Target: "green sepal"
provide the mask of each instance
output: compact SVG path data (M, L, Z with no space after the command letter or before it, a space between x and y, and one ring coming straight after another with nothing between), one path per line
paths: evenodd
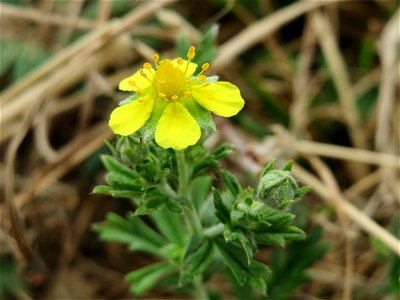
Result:
M124 278L132 285L130 290L134 295L138 296L142 294L150 289L156 285L158 281L169 274L177 271L177 267L169 262L160 262L162 263L157 263L140 269L129 273Z
M216 130L215 124L209 111L204 108L197 103L192 97L181 102L188 111L197 122L202 129L214 131Z
M159 121L163 113L167 106L168 106L169 102L162 100L161 101L158 97L154 97L155 99L154 107L150 117L144 126L140 131L142 133L144 141L146 142L150 142L154 137L155 131Z
M230 154L231 152L232 154L233 146L233 145L228 143L224 143L216 148L212 153L212 154L216 160L220 160L224 158Z
M179 282L179 285L183 285L187 283L194 277L203 273L213 259L213 242L207 238L202 237L195 235L193 235L185 252L183 260Z
M275 159L271 161L270 161L266 167L264 168L263 172L262 172L260 177L262 177L267 174L270 170L272 170L275 164L276 160Z

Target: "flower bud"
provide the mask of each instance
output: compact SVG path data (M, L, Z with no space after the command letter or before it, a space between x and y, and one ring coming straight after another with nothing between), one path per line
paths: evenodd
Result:
M309 186L299 188L297 183L290 171L291 169L292 162L289 162L282 170L272 169L275 162L271 162L266 168L261 176L256 192L256 196L258 199L274 209L285 209L291 205L309 190Z
M132 138L128 137L122 137L117 144L117 151L119 155L120 160L125 164L129 166L133 166L137 164L142 162L146 157L148 152L148 146Z

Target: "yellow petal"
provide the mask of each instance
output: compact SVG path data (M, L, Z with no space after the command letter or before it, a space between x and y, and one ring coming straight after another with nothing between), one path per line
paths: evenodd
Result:
M110 127L114 133L125 136L129 135L135 132L141 128L146 122L149 118L152 112L154 104L154 99L150 96L145 96L135 101L117 108L112 112L110 117L109 124Z
M216 82L204 87L194 87L192 91L192 95L195 100L203 107L217 115L225 117L229 117L235 115L242 109L244 105L244 101L240 94L240 90L234 85L228 82Z
M150 70L143 68L144 74L149 78L147 79L140 74L140 71L138 71L129 77L126 78L122 80L119 84L119 89L123 91L134 91L138 89L145 89L151 85L151 81L153 77L155 72L153 68L149 69Z
M155 132L155 139L158 145L164 148L172 148L178 150L183 149L191 145L193 145L200 139L201 133L199 125L182 104L178 102L173 102L167 106L160 119Z
M173 66L177 68L183 72L185 72L188 61L182 59L183 63L181 64L179 64L177 63L178 59L175 59L171 61L173 65ZM196 70L198 65L194 63L190 62L188 68L186 72L186 78L190 77Z

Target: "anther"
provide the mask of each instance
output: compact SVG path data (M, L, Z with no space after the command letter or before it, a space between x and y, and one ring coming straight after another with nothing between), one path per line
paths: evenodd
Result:
M140 94L144 93L144 90L139 88L136 90L136 93Z
M171 96L171 98L173 101L177 101L179 97L177 96L179 95L175 95Z
M160 98L166 99L166 95L163 93L161 92L158 94Z
M202 65L202 70L205 71L209 68L209 63L206 63Z
M158 80L158 83L161 84L165 84L166 82L166 80L160 80L162 79Z
M128 83L133 86L134 86L135 88L136 84L134 81L130 80L129 79Z
M193 60L193 59L195 56L195 47L193 46L191 46L188 51L187 54L187 58L188 56L189 60Z
M200 75L199 78L201 81L204 81L208 78L204 75Z
M185 91L184 96L185 98L189 98L190 97L192 93L189 91Z
M144 62L143 67L147 69L151 69L152 67L150 63L145 63Z
M156 53L155 53L152 58L154 59L152 60L156 63L160 62L159 61L159 55Z
M138 101L139 103L143 103L144 102L144 98L140 98Z
M210 84L207 82L205 83L201 86L206 87Z
M182 61L184 60L180 57L177 58L177 63L180 65L182 65L184 61Z
M140 69L140 74L145 78L147 78L147 75L145 74L143 69Z

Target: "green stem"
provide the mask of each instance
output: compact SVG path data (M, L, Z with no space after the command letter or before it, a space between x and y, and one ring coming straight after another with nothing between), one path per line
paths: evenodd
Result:
M189 191L190 193L189 186L190 182L191 174L189 167L186 162L183 150L181 151L175 151L177 160L178 176L179 181L178 196L188 198L190 206L184 206L184 212L186 219L190 226L192 230L193 234L202 234L202 226L198 215L193 203L190 198ZM201 274L200 276L195 277L193 281L194 288L194 293L195 299L202 300L209 300L207 290L204 285Z
M179 179L179 188L178 192L179 196L183 197L187 196L188 190L188 178L189 180L188 168L185 159L183 150L179 151L175 151L177 160L178 173Z

